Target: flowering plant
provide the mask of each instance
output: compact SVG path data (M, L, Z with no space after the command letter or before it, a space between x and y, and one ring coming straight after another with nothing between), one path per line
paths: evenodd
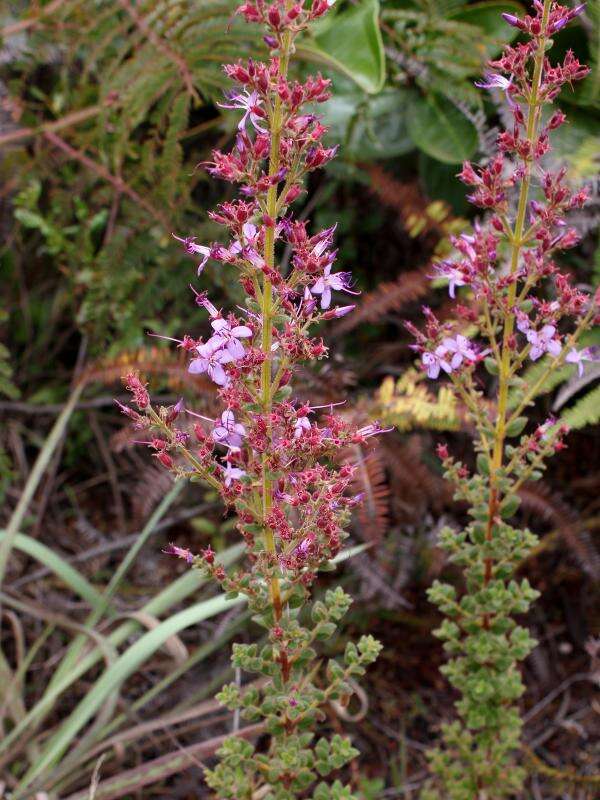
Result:
M565 170L545 171L544 157L550 149L550 134L565 122L563 111L547 109L564 85L583 78L589 71L568 51L562 64L552 66L546 54L553 36L584 8L568 9L551 0L534 1L532 14L522 17L504 13L504 20L527 35L525 41L505 48L480 86L504 92L514 122L498 135L496 156L479 169L465 162L459 178L473 189L469 200L487 213L484 221L476 223L472 234L455 239L455 256L438 264L435 275L447 278L452 299L461 286L472 290L475 308L456 305L457 320L443 323L427 308L425 334L410 326L425 371L432 380L447 373L476 427L477 472L472 473L440 444L438 453L458 498L467 502L472 520L462 532L445 529L440 543L465 573L465 592L460 596L454 586L436 581L429 595L447 617L436 633L453 659L442 669L461 696L456 705L458 720L444 727L445 747L432 753L431 764L437 779L424 793L423 797L465 800L514 796L521 786L524 772L513 763L521 729L517 703L524 690L518 666L536 644L526 629L515 623L513 615L524 613L538 594L525 579L516 580L515 571L537 541L535 535L510 524L519 506L519 490L525 481L540 479L547 458L564 446L566 427L552 418L529 430L527 412L550 373L567 362L582 370L595 353L577 346L581 333L598 318L598 300L577 289L553 261L554 254L578 243L578 233L565 222L565 213L586 203L586 190L572 191L567 184ZM492 415L477 371L481 363L494 378ZM547 359L535 381L529 384L521 374L526 363ZM478 344L466 335L475 330L483 343Z
M247 547L247 567L229 575L209 546L198 555L172 544L168 552L205 571L231 596L244 595L257 622L266 630L265 644L234 645L233 665L262 677L248 686L227 685L219 695L221 702L270 734L269 745L259 751L241 736L228 739L219 751L220 763L205 773L207 782L220 798L292 798L310 789L318 799L352 796L338 780L331 785L319 780L353 759L357 752L342 736L315 739L314 726L323 717L323 704L352 694L351 683L377 655L381 646L369 635L347 645L342 662L330 658L323 668L313 645L332 636L351 599L338 587L310 604L311 588L318 574L340 551L351 510L361 499L350 491L355 467L339 463L340 448L362 442L381 431L377 423L357 430L327 407L318 421L316 407L294 399L290 382L297 362L323 358L328 353L322 339L309 333L314 324L346 315L354 306L334 304L334 293L354 294L349 273L334 272L333 227L309 235L306 222L295 219L289 207L302 192L305 175L331 161L337 150L321 144L325 129L310 107L328 100L330 82L319 75L298 83L287 75L296 36L329 9L329 0L291 2L254 0L238 7L245 20L266 25L270 61L230 64L224 71L240 87L228 95L224 108L242 111L232 152L213 151L212 161L204 165L211 176L240 185L240 198L222 204L208 216L228 230L229 244L198 245L194 237L177 237L189 254L200 257L199 274L210 260L236 270L246 295L245 307L226 313L216 308L205 294L196 294L196 302L209 316L211 332L207 339L186 336L177 344L189 354L189 372L209 377L224 408L215 421L178 405L155 409L138 374L129 374L125 380L137 408L121 407L138 429L147 431L154 456L177 477L209 483L238 515L237 527ZM291 248L290 269L278 268L277 255L280 246ZM179 421L185 412L194 418L193 434Z

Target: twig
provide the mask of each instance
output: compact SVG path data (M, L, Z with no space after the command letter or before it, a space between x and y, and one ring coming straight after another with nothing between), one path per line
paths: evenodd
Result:
M183 57L172 49L166 41L156 33L143 17L138 13L137 9L126 0L118 0L119 5L127 12L137 27L147 38L153 45L175 64L186 87L187 92L194 101L200 105L201 99L194 86L190 69L187 63Z
M154 206L141 196L120 177L115 176L104 167L97 163L80 151L74 148L61 138L51 131L44 131L44 137L50 142L60 149L72 159L77 161L93 172L107 182L114 186L116 190L124 194L144 208L159 222L167 229L170 227L168 222L161 212L154 208Z
M97 415L93 412L87 414L90 427L95 436L102 459L106 467L113 496L115 507L115 511L117 518L120 532L124 534L127 526L122 494L120 489L117 471L109 448L98 421Z
M25 401L0 401L0 412L6 412L21 413L29 415L54 415L60 413L64 407L64 403L46 404L39 404L29 403ZM130 400L130 396L121 395L120 397L112 396L102 396L81 402L76 404L75 410L91 409L95 409L107 406L113 406L116 398L125 403ZM155 398L158 403L166 404L180 400L180 395L166 395Z
M54 0L47 5L42 7L36 15L8 25L0 30L0 38L4 41L8 38L37 25L40 24L41 19L55 13L66 0Z
M64 559L67 563L72 564L79 563L110 552L121 549L126 549L139 538L140 531L113 541L105 542L84 552ZM166 518L154 528L153 535L163 531L178 523L197 516L214 507L213 503L205 503L194 506L179 513ZM45 567L33 572L31 572L8 585L12 591L32 582L41 580L51 574L51 570Z
M53 121L44 123L36 127L19 128L10 132L0 136L0 146L36 136L41 134L52 133L81 123L100 114L104 109L114 105L117 100L117 95L111 92L103 103L76 111L61 118Z

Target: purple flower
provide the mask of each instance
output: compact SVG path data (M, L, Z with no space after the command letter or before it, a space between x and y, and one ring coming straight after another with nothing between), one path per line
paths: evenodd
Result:
M233 466L230 461L227 461L225 466L221 467L223 471L224 475L224 485L228 488L234 480L238 480L245 476L246 472L239 468Z
M354 310L356 306L354 303L350 305L340 306L335 308L330 313L334 319L338 319L343 317Z
M432 379L437 379L442 369L448 374L459 368L464 361L474 362L478 359L478 355L469 339L459 333L456 337L446 337L438 347L433 351L427 351L422 354L422 362L426 368L427 376Z
M491 89L499 88L505 92L511 84L511 81L503 76L495 73L486 72L484 74L484 80L476 81L475 84L478 88Z
M393 430L393 427L388 428L386 429L382 428L379 422L376 421L360 428L356 431L356 435L362 437L366 439L379 434L389 432Z
M531 322L529 316L524 312L520 310L516 311L517 326L518 330L523 333L527 334L531 327Z
M505 12L500 15L507 23L514 27L520 27L521 22L519 18L515 15Z
M244 91L238 94L232 92L228 97L229 103L217 103L222 108L236 110L242 110L245 112L238 125L238 130L244 130L248 119L256 130L264 133L266 130L262 124L263 118L258 112L261 108L261 102L257 91L250 92Z
M230 380L222 366L235 360L228 350L220 349L221 343L210 340L205 344L198 346L197 350L199 357L192 360L189 365L188 370L191 374L202 374L206 372L215 383L220 386L227 386Z
M527 330L526 336L528 341L531 345L530 356L533 362L538 359L545 353L548 353L556 358L561 353L561 342L559 338L555 336L556 330L555 325L547 324L539 332L532 329Z
M195 237L188 237L182 238L172 233L172 235L175 239L183 243L187 253L192 254L202 254L204 257L198 267L198 275L200 275L206 263L211 255L211 248L203 245L199 245L195 243Z
M566 362L578 365L577 366L579 377L583 376L584 368L583 361L597 361L599 360L595 352L598 348L588 347L578 351L576 348L572 348L565 358Z
M498 74L489 72L484 72L484 80L475 82L476 87L489 90L500 89L505 93L506 99L510 107L513 108L517 105L511 96L512 80Z
M427 374L430 379L437 379L442 368L448 374L452 372L452 366L446 359L447 352L445 348L440 345L433 351L427 351L422 354L422 362L426 369Z
M360 294L350 289L351 283L351 273L347 272L342 272L331 274L331 264L328 264L325 268L323 276L317 280L311 289L313 295L321 294L321 308L326 310L330 306L332 294L332 290L343 291L352 294Z
M443 277L448 279L448 284L449 296L453 299L455 299L455 291L457 287L468 285L463 272L452 262L441 262L434 265L439 277Z
M305 431L310 431L311 427L310 422L307 415L298 416L294 424L294 438L299 439Z
M169 543L166 548L164 548L162 552L169 555L173 555L184 560L189 564L193 564L194 557L189 549L180 547L171 543Z
M454 338L448 337L443 340L442 345L447 354L451 354L451 358L450 363L453 370L458 368L462 364L463 360L474 361L477 359L477 354L473 348L472 344L468 338L460 334Z
M236 422L234 414L231 409L227 409L221 414L220 421L216 423L212 433L212 437L215 442L226 446L233 450L239 450L242 444L242 440L246 433L245 427L241 424Z
M252 337L252 331L248 326L242 325L233 325L228 321L223 318L219 317L210 322L215 333L207 343L219 348L224 347L231 356L233 361L237 361L245 356L245 350L242 344L239 340L245 338Z

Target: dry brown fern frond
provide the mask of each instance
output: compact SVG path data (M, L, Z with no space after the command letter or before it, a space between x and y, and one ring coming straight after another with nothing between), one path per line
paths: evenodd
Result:
M452 492L448 483L431 469L423 459L424 446L420 436L412 435L400 442L396 439L383 437L381 441L382 454L387 468L392 495L391 508L394 518L401 521L413 523L422 520L427 511L439 512L443 506L452 503Z
M424 236L433 232L439 238L445 234L441 223L451 214L450 209L445 203L439 201L438 206L431 215L427 215L428 202L417 181L402 182L391 175L378 164L362 165L370 180L370 190L384 205L398 212L401 219L411 236Z
M130 493L131 508L134 528L138 527L146 521L154 509L162 500L173 485L173 480L171 474L152 460L139 475L135 485Z
M402 273L395 281L381 283L377 288L362 297L353 313L345 317L337 323L333 330L333 336L339 336L345 334L365 322L375 322L380 321L381 317L393 311L398 311L427 294L429 287L428 272L427 267Z
M305 365L298 365L295 382L295 394L302 399L310 400L311 404L325 405L339 401L341 397L356 385L357 381L356 373L342 363L336 365L332 359L322 364L321 368L317 370L311 369Z
M576 511L570 506L550 487L542 483L528 483L520 488L521 508L552 525L558 534L573 553L584 572L595 580L600 578L600 556L590 539L588 532L583 529L582 521Z
M176 350L160 347L145 347L130 351L126 351L114 357L100 359L88 365L82 377L83 381L87 383L95 382L110 384L118 382L125 373L132 370L138 371L144 378L153 377L165 380L169 388L175 391L192 390L196 393L210 395L212 384L204 377L190 374L187 369L187 358L183 349Z
M449 205L441 200L429 202L416 181L402 182L393 177L378 164L362 166L369 177L371 192L386 206L398 212L405 229L412 238L432 236L435 242L441 245L442 252L448 246L447 241L450 234L462 232L468 223L464 219L454 216Z
M363 446L357 444L349 451L345 460L357 466L354 483L356 491L363 494L363 502L358 508L358 517L361 537L374 544L379 544L389 527L390 519L390 507L389 503L390 489L379 445L377 444L367 452Z

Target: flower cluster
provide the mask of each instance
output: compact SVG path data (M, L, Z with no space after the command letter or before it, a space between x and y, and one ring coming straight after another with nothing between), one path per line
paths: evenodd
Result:
M296 3L255 1L237 9L247 20L265 25L269 62L246 61L225 66L225 72L237 85L221 106L241 113L231 152L214 151L205 168L212 177L239 185L239 198L221 204L208 216L225 229L224 242L198 244L194 236L175 237L190 255L200 259L199 274L210 262L236 272L247 298L244 306L228 312L216 308L204 293L195 292L195 303L207 314L208 335L175 340L188 356L188 372L210 379L223 408L215 420L178 405L155 410L139 377L132 373L124 379L137 409L122 408L137 428L149 431L148 445L157 459L176 476L209 483L237 515L237 526L249 552L245 567L229 575L210 548L197 555L174 544L166 551L207 572L228 594L243 594L267 633L267 645L259 652L254 645L235 647L234 664L266 678L260 697L255 689L226 688L220 697L228 707L240 710L243 719L263 722L272 739L267 754L258 754L244 739L233 739L222 748L220 763L205 776L220 798L252 797L294 798L356 754L342 737L314 742L312 730L324 703L349 693L348 679L361 674L380 648L369 635L348 647L342 664L330 659L323 674L312 644L330 638L350 601L343 592L329 592L309 609L310 586L341 550L352 508L361 500L351 489L355 468L339 459L344 449L382 432L376 423L357 430L329 406L321 409L294 398L291 381L296 364L325 357L328 352L321 338L310 331L317 323L349 314L354 305L344 303L344 295L355 294L349 272L335 272L334 227L310 234L307 222L295 218L289 206L302 194L306 174L333 159L336 149L322 144L325 129L313 109L329 97L329 81L319 76L300 81L289 78L288 67L296 35L328 10L329 0ZM322 782L313 787L315 798L337 797L344 788ZM279 269L276 258L285 249L291 253L287 270Z
M457 704L458 720L444 727L445 747L432 753L431 762L435 778L422 796L447 800L513 797L520 792L524 773L513 763L521 728L517 703L524 689L517 665L535 645L527 630L516 624L512 616L524 613L537 595L526 580L516 581L513 573L537 540L529 531L515 528L509 523L519 506L519 492L524 482L541 478L547 458L564 447L566 427L552 417L528 432L527 411L552 371L568 363L582 374L586 361L597 359L596 349L578 344L584 331L599 319L598 301L577 288L555 260L560 252L578 243L578 234L567 222L568 212L586 203L586 191L569 186L565 169L546 169L553 131L565 123L564 112L548 108L564 86L584 77L588 71L568 50L561 64L552 65L547 54L551 38L584 8L565 8L552 0L534 1L531 16L503 15L506 21L524 33L524 40L505 48L479 86L504 93L512 122L498 137L496 154L482 166L465 163L458 177L470 188L469 200L483 212L471 233L454 238L454 255L436 265L434 277L446 279L451 299L462 293L471 300L468 306L456 304L456 320L441 323L428 308L424 333L409 325L423 369L432 380L447 375L476 427L476 472L452 458L443 444L437 451L458 498L467 502L472 520L463 531L444 530L441 543L465 574L465 589L461 596L454 586L435 582L429 595L447 618L436 632L453 659L442 669L461 696ZM480 361L493 378L491 402L484 397ZM534 380L526 380L529 362L540 362Z

